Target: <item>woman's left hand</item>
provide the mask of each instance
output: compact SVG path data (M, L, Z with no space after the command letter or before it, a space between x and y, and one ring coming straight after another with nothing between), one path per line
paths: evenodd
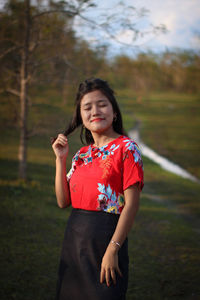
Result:
M103 283L105 279L106 281L107 286L111 286L111 282L112 280L115 285L116 283L116 271L121 277L122 275L122 274L119 268L118 261L118 250L113 244L109 244L105 253L102 260L100 276L100 283Z

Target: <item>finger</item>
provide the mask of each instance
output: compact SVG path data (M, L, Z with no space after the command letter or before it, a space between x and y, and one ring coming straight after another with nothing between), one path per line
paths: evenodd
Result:
M118 266L117 266L116 270L121 277L123 276L121 271L120 270Z
M105 269L102 269L101 267L100 278L100 283L103 283L105 279Z
M67 145L62 142L57 141L57 142L54 143L53 148L56 149L61 149L65 147Z
M69 140L65 137L61 136L59 136L57 140L60 141L67 143L68 141Z
M116 277L115 270L113 269L111 269L111 277L113 281L114 284L116 284Z
M58 136L57 141L58 142L62 142L67 143L68 141L68 139L67 138L62 136Z
M59 139L60 138L67 139L67 137L63 134L58 134Z
M107 286L110 286L110 271L108 268L106 271L105 277L106 275L106 282Z
M58 140L56 144L57 145L66 146L67 144L67 142L62 140Z

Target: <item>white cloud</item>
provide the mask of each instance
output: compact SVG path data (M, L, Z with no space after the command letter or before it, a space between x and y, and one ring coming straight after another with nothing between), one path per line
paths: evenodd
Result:
M160 35L155 38L156 41L164 46L171 47L190 48L198 45L191 42L194 37L194 29L198 30L200 23L200 5L199 0L173 0L175 1L168 0L162 1L162 5L160 0L151 1L151 13L150 17L153 23L162 23L166 25L169 32L164 35ZM150 1L145 1L146 3Z
M198 32L200 27L200 5L199 0L133 0L124 0L123 3L138 8L144 7L150 10L148 18L139 18L138 27L140 29L145 30L147 24L151 24L158 25L162 24L166 25L168 32L165 34L154 35L150 34L138 39L137 42L133 41L133 35L129 29L122 29L116 28L114 34L121 43L136 45L137 46L142 44L143 48L148 48L154 51L158 51L165 48L185 48L200 49L200 44L198 35L195 36L195 32ZM120 8L116 6L119 1L117 0L101 0L101 2L96 0L98 7L95 12L91 9L90 17L93 16L95 20L98 20L98 15L106 6L106 11L113 13L119 11ZM81 33L85 38L90 37L90 41L92 40L91 35L95 36L94 40L99 37L102 40L109 41L115 49L115 53L118 49L122 49L120 45L110 38L105 33L88 28L87 30L81 27ZM121 12L121 15L129 17L129 11Z

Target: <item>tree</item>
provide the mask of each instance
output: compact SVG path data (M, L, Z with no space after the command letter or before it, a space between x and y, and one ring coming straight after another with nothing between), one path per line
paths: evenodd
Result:
M5 79L3 81L2 91L12 94L20 98L20 119L19 123L20 131L20 137L18 157L19 159L19 178L26 180L27 173L26 171L27 161L27 141L29 134L27 128L29 95L28 90L30 82L33 81L34 72L38 65L42 63L38 56L37 49L40 48L40 57L42 52L42 47L47 50L48 39L62 43L62 38L58 39L57 35L59 31L55 33L55 28L59 28L60 24L60 33L66 24L66 23L88 6L90 6L90 0L67 2L50 2L49 6L37 6L31 5L30 0L24 0L23 2L15 0L10 0L1 14L4 26L2 27L0 40L3 50L0 56L1 59L4 59L3 68L4 73L6 71L8 76L2 76L3 71L0 76ZM47 22L51 14L59 27L55 27L55 23L51 25ZM46 60L53 57L55 60L55 53L51 56L45 54L46 56ZM55 47L53 48L49 48L49 53L53 49L55 52ZM61 16L65 14L65 19ZM11 69L14 65L14 70Z
M83 12L95 7L94 1L90 0L56 1L52 0L48 2L40 0L35 4L31 4L31 0L9 0L6 6L2 9L1 16L3 26L0 31L0 40L2 52L0 58L2 63L1 76L2 81L1 92L11 93L20 99L20 114L19 123L20 127L19 160L19 178L26 180L27 172L26 173L27 160L27 142L29 135L27 123L28 119L28 109L30 101L29 87L33 85L36 80L35 74L38 74L38 69L44 73L48 61L48 67L54 69L59 68L63 70L62 82L67 86L69 75L69 70L74 69L78 74L78 70L73 60L74 53L78 53L80 48L85 51L85 58L92 57L97 67L100 60L93 57L93 51L89 49L88 45L82 41L73 44L73 38L74 36L72 28L74 18L78 16L85 22L89 23L93 28L97 27L103 29L107 38L117 39L111 24L118 24L118 28L127 29L133 32L133 41L139 37L139 31L135 25L134 21L122 15L120 10L117 14L111 12L109 16L104 14L104 19L99 23L86 17ZM133 11L135 16L139 17L147 13L144 9L139 16L137 10L133 7L128 7L129 11ZM89 67L92 69L92 64L85 64L84 69L86 74L90 73ZM66 46L66 40L70 37L71 42L67 50ZM66 88L63 92L63 98L66 102ZM159 27L153 27L152 30L159 30ZM49 73L46 78L50 78ZM120 4L122 8L122 0Z

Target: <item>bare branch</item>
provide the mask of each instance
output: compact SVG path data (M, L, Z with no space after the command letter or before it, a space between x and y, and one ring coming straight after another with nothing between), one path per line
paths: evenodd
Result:
M119 44L123 46L133 47L136 48L140 47L146 43L141 41L140 45L134 45L136 44L131 45L128 41L127 43L122 41L115 35L116 29L114 31L114 25L112 24L116 24L117 16L118 18L118 13L115 13L108 16L104 15L104 19L103 21L99 23L79 13L79 17L91 25L93 29L98 28L102 30L106 33L108 38L111 39ZM131 22L131 20L125 16L122 16L118 22L122 31L125 30L132 32L132 42L135 42L138 38L146 36L150 34L154 34L155 35L161 33L166 33L167 29L165 25L161 24L157 26L155 26L151 24L149 25L151 29L141 31L137 29L137 19L135 23ZM141 9L137 12L135 8L133 6L134 15L136 18L145 16L147 15L149 11L143 8Z
M29 54L35 53L34 52L38 46L39 44L37 41L36 43L32 43L29 48Z
M90 3L90 0L88 1L83 1L78 3L76 7L75 4L65 3L65 5L67 4L66 10L63 6L63 8L59 8L47 10L41 12L32 16L32 19L35 19L41 17L41 16L50 14L55 13L59 13L66 14L70 17L72 17L72 18L91 7L96 7L96 4L92 3Z
M15 45L21 46L21 44L20 43L16 43L18 42L10 38L1 38L0 43L9 42L13 43Z
M4 57L11 52L12 52L17 49L18 49L22 48L18 46L14 46L10 48L5 51L4 53L0 54L0 59Z
M1 93L7 92L12 94L18 97L20 97L20 95L19 91L18 91L14 89L8 88L4 88L6 89L1 89L0 92Z
M55 10L44 11L38 14L32 16L32 19L35 19L41 17L41 16L50 14L55 13L59 13L68 14L69 17L73 17L79 13L76 11L72 12L72 11L59 10L57 9Z
M85 21L86 21L94 26L94 27L102 29L103 27L104 32L106 32L110 38L116 41L120 44L126 46L130 45L128 44L120 41L112 34L111 33L108 28L108 24L106 23L99 24L96 22L80 14L79 17ZM136 30L134 30L135 32L136 34Z
M8 92L16 96L20 97L20 92L14 89L8 88L10 89L6 89L6 92Z

